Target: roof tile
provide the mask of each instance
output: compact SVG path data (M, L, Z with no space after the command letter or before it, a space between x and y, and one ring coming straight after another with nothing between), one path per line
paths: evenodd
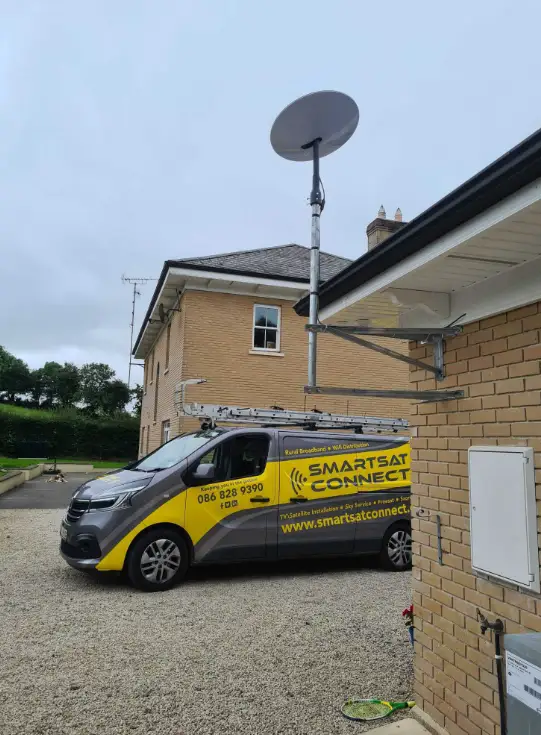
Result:
M210 268L228 271L243 271L268 277L285 277L308 281L310 274L310 248L296 244L286 245L193 258L185 258L174 262L179 265L194 265L200 267L206 266ZM320 251L320 264L321 280L326 280L334 276L350 264L352 260Z

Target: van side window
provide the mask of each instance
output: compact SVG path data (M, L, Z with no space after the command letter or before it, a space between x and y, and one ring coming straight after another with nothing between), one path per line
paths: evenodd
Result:
M250 434L244 436L238 435L221 443L202 457L197 464L206 464L211 463L215 465L216 470L213 482L223 482L261 475L265 469L268 457L269 447L269 439L267 435Z
M229 451L224 453L225 467L225 480L232 480L261 475L265 469L268 457L269 445L269 440L267 436L263 435L237 436L227 443Z

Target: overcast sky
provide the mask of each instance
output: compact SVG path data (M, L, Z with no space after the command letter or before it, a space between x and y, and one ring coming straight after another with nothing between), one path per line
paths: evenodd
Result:
M158 277L164 260L293 242L309 243L310 166L280 160L269 146L269 131L276 114L295 97L320 89L336 89L352 95L360 107L359 129L346 147L321 163L328 201L322 223L322 249L355 259L366 250L365 229L383 203L390 217L399 205L407 221L541 126L541 56L538 51L541 4L536 0L456 0L446 3L423 0L197 0L0 0L0 343L36 368L47 360L108 361L122 378L127 378L131 292L120 276ZM142 289L136 317L138 329L154 288L152 283Z

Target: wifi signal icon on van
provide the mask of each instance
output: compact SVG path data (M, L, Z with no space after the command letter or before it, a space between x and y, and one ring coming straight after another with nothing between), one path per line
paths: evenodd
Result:
M301 491L302 493L303 485L307 482L307 478L299 471L294 467L291 472L290 477L293 491L297 496Z

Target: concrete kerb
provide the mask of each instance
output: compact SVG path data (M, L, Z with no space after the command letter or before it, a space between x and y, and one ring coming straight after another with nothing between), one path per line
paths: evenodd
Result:
M0 476L0 496L4 493L9 491L25 482L25 476L23 472L19 470L15 470L9 472L4 475Z
M17 487L27 481L35 478L41 475L44 470L44 464L40 464L35 465L31 465L27 467L7 472L5 475L0 475L0 495Z
M368 731L374 735L430 735L430 731L425 728L417 719L410 718L406 718L391 724L380 726Z
M416 706L410 711L415 719L424 726L425 730L432 735L449 735L448 731L441 726L429 715L417 706Z

